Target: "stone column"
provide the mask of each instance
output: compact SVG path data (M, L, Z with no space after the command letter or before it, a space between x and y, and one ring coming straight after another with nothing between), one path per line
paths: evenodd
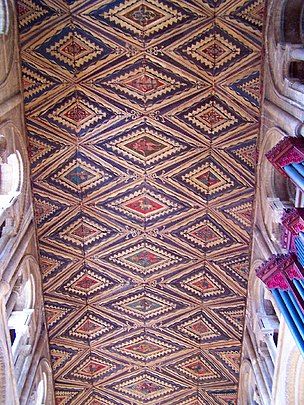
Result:
M257 355L252 342L251 337L247 329L245 332L246 349L247 349L254 373L257 386L258 390L260 394L264 405L269 404L270 402L270 398L271 394L270 389L266 383L265 378L265 374L261 363L261 359Z

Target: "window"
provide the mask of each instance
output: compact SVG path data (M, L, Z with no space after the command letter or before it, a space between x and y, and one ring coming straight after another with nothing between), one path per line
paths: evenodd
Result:
M293 44L299 44L304 43L304 11L303 13L304 5L303 0L288 0L283 10L282 21L282 38L283 42Z
M0 70L0 86L6 81L13 65L15 49L16 27L16 20L14 11L13 0L0 0L0 53L1 57Z
M0 135L0 212L4 210L10 206L21 191L22 183L23 172L21 154L17 151L13 150L13 145L9 146L6 138L2 135Z
M9 20L8 13L8 9L7 4L5 0L0 0L0 35L7 34L8 30Z
M271 293L267 290L262 282L257 278L253 271L252 276L252 282L249 286L250 295L252 304L252 308L251 308L253 320L252 325L252 329L258 345L263 344L261 348L265 358L269 361L268 368L270 378L272 378L273 366L270 364L275 362L277 350L276 341L278 340L276 335L279 329L280 322L275 309L273 305Z
M8 321L12 346L12 351L15 364L16 363L20 354L23 350L30 340L30 332L29 328L34 326L33 323L32 317L34 310L34 284L32 275L31 274L25 283L23 280L26 276L25 274L21 279L21 285L19 288L19 293Z
M241 365L240 374L239 400L240 405L258 405L262 404L260 397L256 379L252 364L249 359L244 359Z
M37 388L36 394L36 398L35 405L42 405L46 404L45 400L47 391L47 377L45 372L42 372L42 377L39 382Z
M51 368L49 362L46 358L42 358L40 361L36 371L34 381L30 392L30 396L27 402L28 405L47 405L54 402L53 394L52 379L52 373Z
M7 301L6 308L8 320L8 325L11 344L11 349L15 373L18 389L22 386L24 377L30 365L32 353L39 334L37 327L39 321L37 318L37 311L35 311L36 301L36 292L35 294L36 285L33 273L36 269L38 265L33 256L26 256L21 263L19 269L17 277L10 296Z
M289 77L291 80L295 80L299 82L304 83L304 61L291 61L289 65Z
M19 141L20 142L15 130L10 123L2 125L0 136L0 255L3 254L1 247L6 247L8 238L14 233L14 227L17 226L19 218L16 214L18 210L15 203L18 200L21 205L22 201L19 196L21 193L23 185L23 171L24 171L22 159L19 150L20 146Z

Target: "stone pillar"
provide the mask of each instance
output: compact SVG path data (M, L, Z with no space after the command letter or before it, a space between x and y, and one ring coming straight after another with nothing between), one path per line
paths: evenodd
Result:
M248 350L249 358L251 362L253 370L255 376L255 380L264 405L269 404L270 402L270 397L271 393L268 384L266 384L264 371L261 363L261 359L257 355L252 342L251 337L246 329L245 333L246 349Z

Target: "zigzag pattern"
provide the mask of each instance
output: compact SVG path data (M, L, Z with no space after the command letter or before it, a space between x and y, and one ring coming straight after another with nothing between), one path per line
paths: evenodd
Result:
M25 106L32 179L48 329L57 403L76 405L204 405L236 404L239 363L247 281L250 234L256 158L256 140L259 124L260 74L263 15L263 0L237 0L173 1L167 0L65 1L17 0L18 5Z

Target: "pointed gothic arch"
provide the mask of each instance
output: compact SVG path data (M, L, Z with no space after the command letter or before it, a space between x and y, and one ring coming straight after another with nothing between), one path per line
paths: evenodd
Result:
M23 180L28 178L28 166L26 154L27 154L26 146L22 137L17 127L10 121L5 121L0 126L0 258L9 247L9 243L17 233L22 221L27 202L26 197L26 193L30 182Z
M0 70L0 86L5 84L8 78L13 65L15 49L15 45L16 37L15 39L16 24L14 15L15 13L15 6L13 0L0 0L0 55L1 59Z
M32 356L39 338L41 330L41 326L42 314L39 310L42 304L41 289L41 283L39 266L35 258L30 255L26 255L23 259L20 264L14 280L11 281L14 283L11 294L7 302L7 309L8 325L11 342L11 349L17 384L20 382L30 366L29 360Z
M45 358L42 358L39 363L35 375L31 389L29 398L28 403L30 405L47 405L53 402L52 381L52 371L49 360Z

